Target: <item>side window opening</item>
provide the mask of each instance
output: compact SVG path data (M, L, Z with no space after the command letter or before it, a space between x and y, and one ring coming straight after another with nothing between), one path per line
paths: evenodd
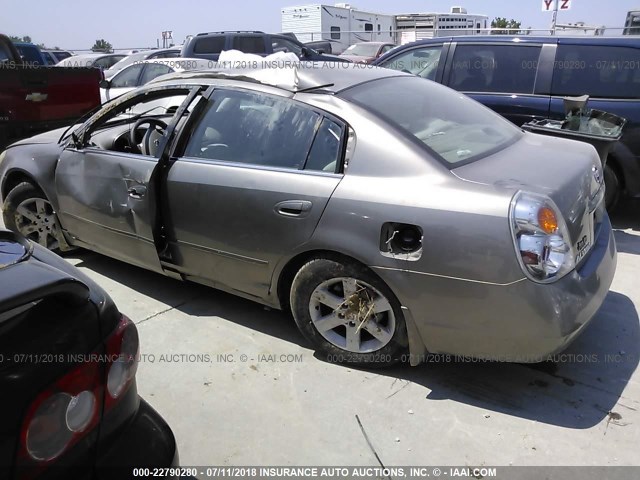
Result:
M183 156L187 157L279 168L300 169L333 172L339 167L343 127L331 120L325 118L315 111L292 100L263 94L227 90L214 93L213 99L187 143Z
M627 47L568 45L560 45L554 65L554 71L552 85L552 95L556 96L579 95L589 95L594 98L623 98L640 99L640 49Z
M154 157L158 157L166 138L167 126L176 120L175 116L179 108L185 101L191 90L186 89L148 93L135 97L136 101L123 103L90 125L82 136L85 146L104 150L138 154ZM204 99L200 95L190 106L191 108ZM178 128L186 119L178 119Z
M325 117L319 127L308 155L304 169L309 170L320 171L332 173L336 173L340 167L341 148L343 136L343 127L337 123Z
M330 29L331 33L331 39L334 40L340 40L341 38L341 31L340 27L334 26L333 25Z

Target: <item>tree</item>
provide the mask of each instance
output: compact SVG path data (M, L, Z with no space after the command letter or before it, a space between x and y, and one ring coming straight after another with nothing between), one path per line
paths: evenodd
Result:
M112 51L113 49L112 44L107 41L103 39L100 39L96 40L92 48L90 49L94 52L103 52L108 53Z
M492 30L490 34L519 34L520 32L521 22L518 22L513 19L509 20L501 17L497 17L492 21L491 25L492 29L509 29L507 30Z
M27 35L27 36L20 37L16 36L9 36L10 40L13 42L22 42L31 43L32 41L31 37Z

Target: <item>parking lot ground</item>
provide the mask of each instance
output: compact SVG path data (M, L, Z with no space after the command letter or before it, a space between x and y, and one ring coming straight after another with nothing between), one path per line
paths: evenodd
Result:
M360 370L327 363L316 358L289 316L219 291L189 283L183 283L89 252L74 253L66 258L104 287L120 307L140 328L142 358L138 372L139 392L165 417L177 437L182 465L378 465L376 454L385 466L414 465L639 465L640 355L640 202L628 202L614 218L619 255L617 272L610 294L590 326L565 353L564 361L556 364L533 365L431 362L417 367L399 366L384 370Z

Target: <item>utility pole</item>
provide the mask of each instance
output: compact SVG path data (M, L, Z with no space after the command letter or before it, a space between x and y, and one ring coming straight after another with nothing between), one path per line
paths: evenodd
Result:
M558 14L559 0L554 0L554 7L552 19L551 30L551 35L555 35L556 33L557 16Z

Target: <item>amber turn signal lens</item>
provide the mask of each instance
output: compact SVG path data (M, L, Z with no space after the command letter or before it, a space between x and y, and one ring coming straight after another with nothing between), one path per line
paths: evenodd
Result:
M538 219L539 225L545 233L550 234L555 234L558 230L558 220L554 211L550 207L543 206L538 212Z

